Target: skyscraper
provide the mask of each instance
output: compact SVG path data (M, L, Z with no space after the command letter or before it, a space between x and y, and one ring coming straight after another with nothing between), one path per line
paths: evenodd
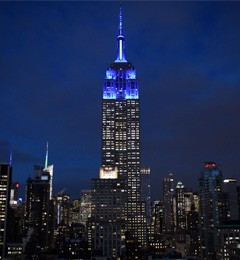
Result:
M201 259L216 259L215 257L216 234L217 236L216 227L220 221L221 207L222 185L222 172L218 167L215 162L205 162L205 169L203 170L199 179L199 189L200 211L200 228L201 250Z
M121 216L118 216L118 222L121 226L121 232L118 231L119 225L115 228L122 241L121 234L127 231L142 244L146 244L146 214L145 203L141 197L140 162L140 121L139 100L138 85L136 77L136 71L133 65L126 60L124 49L124 39L122 25L122 12L120 7L119 26L119 31L117 39L118 46L117 51L117 58L107 69L103 87L102 112L102 174L106 172L106 176L100 174L100 179L92 179L92 219L95 221L104 217L104 211L96 210L98 203L97 199L99 192L109 189L107 198L111 199L112 194L111 190L116 190L116 198L122 205L116 204L112 210L114 215L118 207L121 207ZM111 176L108 169L113 169L118 175ZM104 205L110 205L108 199L102 201ZM121 190L114 188L118 183L121 187ZM109 236L111 236L111 230L109 229ZM110 211L106 215L111 216ZM106 252L112 252L109 250L103 250ZM112 216L107 218L111 220ZM105 245L110 247L112 245Z
M124 38L122 24L122 13L120 8L119 31L117 39L118 45L116 60L110 65L106 72L103 89L102 112L102 167L117 167L118 176L124 183L124 212L126 223L126 230L132 233L133 236L138 238L141 243L145 243L146 239L146 227L145 202L141 201L140 161L140 116L138 84L136 77L136 71L134 67L126 58L124 50Z
M11 185L12 177L12 168L10 164L0 164L0 259L5 258L6 254L7 233L7 225L9 208L10 194Z
M174 186L174 177L172 172L169 172L167 178L166 176L163 180L163 230L165 233L168 232L173 232L174 228L174 224L173 207Z
M39 166L34 167L35 174L34 178L28 178L26 186L26 224L29 233L32 229L32 234L31 238L34 242L29 243L34 250L39 253L44 250L49 246L50 240L50 234L49 229L51 216L50 211L51 213L51 202L49 197L50 189L50 174L43 171L43 167Z
M92 179L92 205L91 212L92 210L91 223L91 239L92 253L93 256L107 256L116 259L121 256L122 252L122 238L124 234L124 230L123 201L122 191L124 190L123 182L118 178L117 169L116 167L102 167L100 170L100 178Z
M184 194L185 190L184 189L184 184L183 186L182 182L178 182L176 188L176 223L176 227L181 229L185 229L186 227L186 221L185 204L185 198Z
M237 180L233 178L229 179L224 179L223 182L223 190L227 198L227 202L228 208L226 209L227 213L227 220L239 220L239 214L238 216L239 208L237 194Z

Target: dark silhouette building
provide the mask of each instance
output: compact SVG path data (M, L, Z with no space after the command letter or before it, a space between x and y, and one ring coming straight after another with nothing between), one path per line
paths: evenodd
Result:
M7 228L9 217L9 209L10 193L12 177L12 168L10 164L0 164L0 259L2 259L6 257L7 251Z
M216 255L216 235L217 237L216 227L219 223L221 219L222 194L222 173L218 166L217 166L215 162L206 162L204 170L203 170L199 179L199 191L200 213L200 228L201 250L201 259L215 259Z
M163 180L163 232L166 233L170 233L174 231L174 216L173 207L174 187L174 177L172 172L169 172L167 178L166 176Z
M48 172L43 171L43 167L39 166L34 166L35 174L34 178L28 178L26 186L26 222L27 232L29 235L29 241L26 246L26 251L31 253L32 252L37 255L46 250L47 250L52 243L53 229L53 215L54 213L52 200L50 200L50 180L51 178Z

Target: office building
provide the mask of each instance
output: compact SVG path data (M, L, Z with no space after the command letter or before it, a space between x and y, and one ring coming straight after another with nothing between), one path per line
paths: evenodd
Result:
M35 241L34 242L30 240L31 242L27 247L30 252L33 248L39 253L43 251L48 248L49 244L51 243L50 230L53 230L53 227L51 227L53 210L52 209L53 205L51 204L50 197L50 176L48 172L43 171L43 167L39 166L35 166L34 169L35 174L34 178L29 177L27 181L26 188L26 224L28 231L32 230L32 234L31 238ZM30 244L32 248L28 248Z
M92 253L93 256L104 256L111 257L114 259L116 259L122 255L122 242L124 234L124 210L122 206L124 197L122 195L124 192L124 187L123 182L118 177L117 168L109 167L101 167L100 172L100 177L98 178L92 179L92 206L91 211L92 213L89 224L90 224L91 228L90 240Z
M176 195L175 193L176 203L175 207L176 211L176 228L179 228L185 230L186 228L186 219L185 202L185 193L184 186L180 180L177 184L176 189Z
M59 224L69 226L70 222L70 196L67 194L63 193L59 193L55 196L54 197L55 212L56 220L56 224L59 225Z
M12 168L10 164L2 164L1 162L0 167L0 259L4 259L6 257L7 253L7 232L9 208L10 195L12 176Z
M170 233L174 231L174 212L173 207L174 187L174 177L172 172L169 172L167 178L166 176L163 180L163 232L166 233Z
M225 214L226 220L239 220L239 207L238 203L237 184L237 180L233 178L228 178L230 179L224 179L223 182L223 193L225 193L225 198L227 200L222 202L228 207L226 208L225 209Z
M84 225L88 224L87 223L87 221L91 216L91 190L83 190L81 191L80 206L80 223Z
M222 173L218 166L217 166L215 162L206 162L204 170L203 170L199 179L199 187L200 221L200 228L201 250L201 259L214 259L216 256L216 227L219 223L221 219L221 209L222 183Z

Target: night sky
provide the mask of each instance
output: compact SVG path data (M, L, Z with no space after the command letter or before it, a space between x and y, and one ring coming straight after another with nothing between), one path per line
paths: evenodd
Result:
M90 178L97 177L101 163L101 111L102 89L106 69L116 59L119 10L119 2L85 1L87 2L0 2L0 11L0 162L8 162L11 145L13 149L13 181L20 181L22 195L27 177L33 174L33 165L44 165L46 141L49 141L49 163L54 165L54 191L58 192L65 188L73 197L79 197L81 189L90 188ZM239 176L240 142L240 2L201 2L123 1L123 26L126 58L136 67L141 101L141 135L142 165L151 166L152 198L161 198L162 179L170 170L174 173L176 182L180 180L187 186L197 189L199 176L205 161L215 161L221 168L225 178Z

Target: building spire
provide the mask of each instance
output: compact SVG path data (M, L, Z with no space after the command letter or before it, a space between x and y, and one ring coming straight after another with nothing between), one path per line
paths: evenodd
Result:
M9 165L12 166L12 145L11 147L9 161Z
M122 7L120 6L119 23L119 34L117 38L118 44L118 49L116 62L126 62L124 50L124 39L122 25Z
M45 163L45 168L49 167L48 166L48 143L47 141L46 150Z

